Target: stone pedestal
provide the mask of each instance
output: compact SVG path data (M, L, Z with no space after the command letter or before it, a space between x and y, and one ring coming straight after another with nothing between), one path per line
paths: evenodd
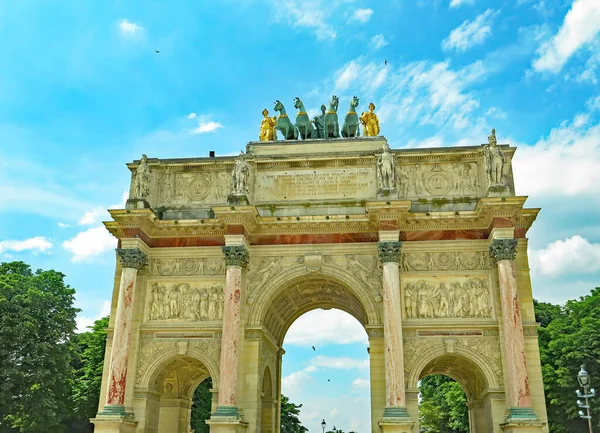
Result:
M378 423L383 432L384 433L413 433L413 427L415 423L409 420L402 418L395 419L393 418L386 418Z
M129 210L130 209L141 209L150 208L150 206L148 202L143 198L131 198L126 201L126 205L125 208Z
M240 420L238 416L230 417L225 416L221 417L218 417L213 414L210 419L205 421L210 427L210 433L245 433L249 423Z
M243 245L223 246L223 251L227 268L226 277L222 340L220 366L220 379L217 408L211 417L211 421L215 426L216 431L227 428L231 431L232 425L240 419L237 404L237 385L239 365L240 325L243 271L249 260L249 253Z
M385 429L391 429L398 433L412 430L412 424L406 406L403 347L400 290L400 280L398 263L401 252L401 242L378 242L378 253L383 266L383 294L384 328L384 349L386 396L386 405L383 416L384 418L380 426ZM406 430L409 425L410 429Z
M231 194L229 195L228 196L227 203L230 205L248 205L249 201L246 194Z
M94 424L94 433L135 433L137 422L134 421L131 416L115 415L116 416L106 415L99 415L89 421Z
M540 433L545 425L544 423L537 421L524 421L520 422L516 421L511 421L499 425L504 433Z

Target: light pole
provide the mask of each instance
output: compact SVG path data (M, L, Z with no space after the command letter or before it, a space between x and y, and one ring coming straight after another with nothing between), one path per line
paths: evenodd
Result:
M585 399L585 403L577 399L577 403L580 409L586 409L586 414L581 410L578 413L581 418L588 420L589 433L593 433L592 428L592 417L590 411L589 398L595 397L596 394L593 388L590 389L588 394L588 389L590 385L590 380L589 375L585 369L584 370L584 365L581 365L581 369L578 375L578 380L579 384L584 390L583 395L578 388L577 392L576 390L577 397Z
M321 424L321 428L322 426L323 433L325 433L326 423L324 419L323 420Z

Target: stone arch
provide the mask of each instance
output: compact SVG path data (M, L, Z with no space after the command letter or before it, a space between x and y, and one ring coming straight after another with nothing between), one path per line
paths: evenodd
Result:
M274 393L274 383L272 374L268 365L263 370L261 385L261 394L260 433L273 433L275 425L274 419L275 413L275 405L278 399L275 398Z
M278 274L264 286L256 289L248 301L251 305L248 317L248 326L261 326L264 322L269 308L278 295L297 284L307 281L329 283L344 290L355 299L362 312L361 316L357 317L356 311L350 311L341 304L334 305L323 302L323 308L337 308L343 310L356 317L364 326L371 325L378 325L382 324L381 295L365 285L349 272L341 268L323 263L318 272L308 272L305 266L294 266ZM290 326L293 321L306 312L319 307L319 305L304 308L294 312L293 317L286 328Z
M480 392L479 388L496 390L501 388L499 379L490 361L478 352L469 350L461 345L456 345L452 351L448 351L444 345L439 345L431 348L419 355L419 356L410 370L407 380L407 389L417 389L419 380L423 377L430 374L442 374L450 377L460 383L468 397L473 398Z
M136 381L136 388L141 389L154 389L161 376L175 365L169 365L177 362L182 359L189 359L194 360L201 364L206 370L206 374L200 374L193 380L197 385L210 376L213 382L215 388L219 382L219 373L217 365L219 361L218 357L219 351L216 352L217 357L216 359L205 351L198 347L188 347L185 354L181 354L176 344L173 344L156 352L146 361L148 365L138 367L139 375ZM193 393L195 386L191 386L191 393Z

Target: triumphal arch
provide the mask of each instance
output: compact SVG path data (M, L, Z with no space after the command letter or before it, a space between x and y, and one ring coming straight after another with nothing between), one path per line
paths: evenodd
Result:
M440 373L459 381L467 396L472 433L548 432L527 254L527 232L540 210L525 207L526 197L515 195L511 162L516 148L497 144L494 131L481 146L428 149L391 149L378 129L362 138L344 123L347 138L339 138L326 116L313 132L296 122L296 134L286 129L286 140L272 141L275 136L260 132L265 141L250 142L240 156L164 159L146 158L127 164L132 173L131 196L125 209L113 210L106 228L120 240L99 410L94 422L97 432L190 433L191 400L195 387L208 376L213 380L213 408L209 422L211 431L227 433L279 433L282 345L287 329L300 315L316 308L338 308L354 316L363 325L369 337L372 432L418 433L418 381L427 374ZM287 126L265 114L264 129Z

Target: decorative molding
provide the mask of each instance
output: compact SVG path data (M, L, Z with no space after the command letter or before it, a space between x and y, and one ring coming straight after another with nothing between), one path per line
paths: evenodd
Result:
M147 263L148 258L146 253L141 250L137 248L125 249L127 248L117 248L116 252L121 262L122 268L131 268L139 270L143 268Z
M225 263L223 258L218 258L191 258L155 259L150 259L149 270L149 275L154 276L191 276L214 275L225 275Z
M377 246L378 250L378 256L382 263L395 262L397 263L400 259L401 253L402 242L398 241L396 242L378 242Z
M230 246L223 246L222 250L225 257L225 262L227 267L232 266L239 266L245 268L249 261L249 254L246 248L242 245L232 245Z
M494 239L489 246L489 252L491 257L497 261L506 260L514 261L516 257L516 248L518 243L518 239Z
M402 253L400 261L400 269L405 272L451 271L487 270L491 268L491 259L488 251L474 251L472 252L430 252Z

